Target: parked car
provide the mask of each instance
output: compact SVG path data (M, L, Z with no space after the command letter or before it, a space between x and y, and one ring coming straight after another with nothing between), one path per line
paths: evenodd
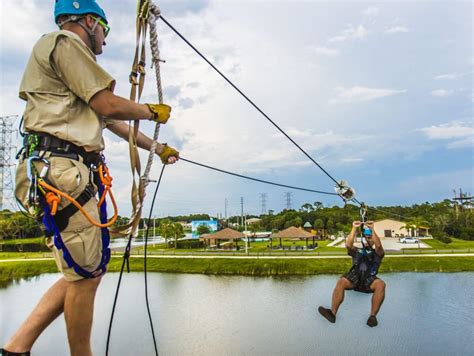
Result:
M399 241L402 243L419 243L419 240L417 238L413 237L404 237L399 239Z

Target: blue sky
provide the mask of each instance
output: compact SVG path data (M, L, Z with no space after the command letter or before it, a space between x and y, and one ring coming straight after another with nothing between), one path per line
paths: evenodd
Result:
M296 1L158 1L164 17L211 60L317 161L337 179L346 179L356 189L358 199L373 205L407 205L452 197L454 188L474 192L473 173L473 72L472 3L456 1L383 1L379 2ZM160 141L176 146L185 158L235 172L273 181L333 192L333 183L298 150L217 75L162 23L158 26L161 56L167 61L161 66L165 101L173 107L172 119L161 131ZM261 212L260 193L267 193L267 209L280 210L286 207L285 189L239 180L181 162L166 169L154 216L203 212L224 214L224 199L228 199L228 214L240 214L240 196L244 197L244 210L252 215ZM24 104L17 97L18 86L31 49L40 35L55 29L52 17L53 1L1 0L1 115L22 114ZM112 29L99 63L117 79L116 93L128 97L128 79L134 48L134 21L135 1L102 0ZM123 216L130 212L129 193L128 145L106 132L106 150ZM340 204L340 199L293 191L292 206L297 209L305 202L323 201L326 205ZM150 68L143 101L158 101ZM157 176L161 167L157 159L151 174ZM152 133L152 126L144 122L143 130Z

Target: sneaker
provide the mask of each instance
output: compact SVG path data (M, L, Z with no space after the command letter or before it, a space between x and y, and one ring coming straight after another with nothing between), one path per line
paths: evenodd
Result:
M378 325L378 323L377 319L375 315L371 315L368 319L367 321L367 325L370 327L374 327Z
M336 317L332 311L332 310L320 306L318 309L319 313L330 322L333 323L335 323L336 319Z

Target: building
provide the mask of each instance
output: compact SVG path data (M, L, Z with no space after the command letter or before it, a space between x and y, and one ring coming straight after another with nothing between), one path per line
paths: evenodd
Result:
M419 226L416 232L414 228L409 231L405 228L408 222L404 222L392 219L382 219L374 222L374 229L379 237L390 237L413 236L425 236L429 235L429 228Z
M246 220L248 226L249 225L250 225L258 223L262 220L258 218L250 218Z

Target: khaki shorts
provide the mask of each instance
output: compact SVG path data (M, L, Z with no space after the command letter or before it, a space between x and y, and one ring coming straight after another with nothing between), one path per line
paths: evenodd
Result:
M76 263L87 270L92 271L96 269L100 263L102 252L101 229L91 224L82 213L79 211L70 217L68 225L61 233L63 241L70 253ZM76 199L82 193L89 181L89 170L82 162L68 158L58 157L49 157L48 152L44 157L50 162L50 166L47 177L53 186ZM16 180L15 195L24 208L29 209L27 195L28 195L29 183L26 172L27 160L20 160L16 175ZM48 245L51 249L55 258L58 268L63 274L67 281L75 281L85 278L75 273L74 268L69 268L63 258L62 250L57 250L50 238ZM83 207L95 221L99 222L99 211L97 207L98 201L94 196ZM63 198L59 205L59 211L71 203ZM40 172L44 165L42 161L34 161L38 172Z

